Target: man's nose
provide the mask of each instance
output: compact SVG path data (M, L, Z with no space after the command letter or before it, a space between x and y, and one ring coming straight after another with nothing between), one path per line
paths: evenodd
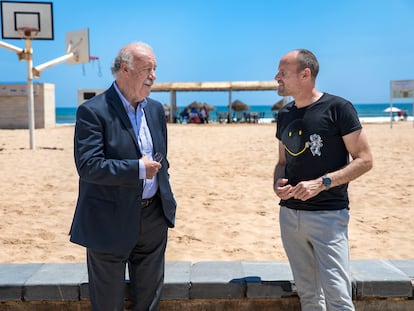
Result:
M275 81L276 79L276 82L279 78L279 72L277 72L274 78Z

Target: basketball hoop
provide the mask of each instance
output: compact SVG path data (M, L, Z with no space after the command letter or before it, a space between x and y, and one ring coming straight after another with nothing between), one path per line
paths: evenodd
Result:
M35 124L34 95L33 84L33 73L34 69L32 56L31 39L49 40L53 40L53 25L52 2L36 2L0 1L0 7L2 35L2 39L26 39L26 49L19 49L9 44L0 46L13 50L17 53L19 60L27 60L27 86L28 108L28 126L30 134L30 149L35 149L35 138L34 140ZM46 68L45 63L39 67Z
M39 29L31 27L19 27L18 29L18 33L20 34L22 38L29 39L33 38L34 37L38 34L39 30Z
M99 56L89 56L89 63L93 62L92 63L96 61L98 66L98 76L101 77L102 77L102 73L100 63ZM85 65L86 64L82 64L82 68L83 76L86 76Z

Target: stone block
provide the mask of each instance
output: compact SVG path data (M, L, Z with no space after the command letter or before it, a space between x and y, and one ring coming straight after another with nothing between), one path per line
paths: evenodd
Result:
M26 282L24 286L24 292L23 299L29 301L41 300L46 301L75 301L80 299L79 287L87 272L86 265L82 263L64 264L52 264L48 263L42 265Z
M409 278L414 279L414 261L412 260L389 260L390 263L407 275Z
M384 260L356 260L351 262L351 272L354 285L356 298L371 297L384 297L388 298L393 297L412 297L412 290L411 279L389 262Z
M245 297L245 293L246 287L245 282L240 280L243 276L243 271L241 262L206 262L193 263L190 276L191 285L190 292L190 299L213 299L236 298L240 298Z
M23 293L23 287L26 282L43 264L0 264L0 301L21 301Z
M278 298L297 295L294 285L293 276L290 267L288 263L274 262L242 262L242 264L244 275L244 280L246 283L247 289L246 294L247 298Z
M162 296L162 300L189 299L190 297L190 280L191 262L166 262L164 286Z

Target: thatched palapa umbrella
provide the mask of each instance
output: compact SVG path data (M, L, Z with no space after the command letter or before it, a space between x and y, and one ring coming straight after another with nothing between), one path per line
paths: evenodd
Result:
M237 112L246 111L244 110L249 110L250 107L248 105L241 101L237 99L231 103L231 109L232 109Z
M211 111L215 110L215 107L206 103L196 102L198 101L193 101L192 103L186 106L186 109L195 109L199 110L203 107L207 108L206 109L206 110Z

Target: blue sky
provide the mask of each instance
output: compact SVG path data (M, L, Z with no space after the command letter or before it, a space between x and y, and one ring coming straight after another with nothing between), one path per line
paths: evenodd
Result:
M244 81L273 80L280 57L294 48L306 48L312 50L318 58L321 66L317 82L319 90L339 95L357 103L389 103L390 91L390 80L414 79L414 43L413 34L414 0L338 0L288 1L266 0L215 0L133 1L123 0L111 1L59 0L53 1L54 40L32 40L34 67L65 54L65 34L72 31L89 28L90 55L99 57L102 76L98 75L99 70L97 61L82 65L69 65L64 63L45 69L35 82L55 84L56 107L73 107L77 105L77 90L84 88L106 88L114 81L110 71L111 63L121 46L134 41L145 41L153 47L157 58L157 82ZM27 82L26 61L19 62L14 52L0 48L0 83ZM178 106L184 106L194 100L207 102L213 105L227 105L228 93L192 92L177 94ZM271 105L281 98L273 91L257 92L233 92L232 98L242 100L251 105ZM169 103L169 94L155 92L151 95L163 103ZM1 40L24 49L25 40Z

